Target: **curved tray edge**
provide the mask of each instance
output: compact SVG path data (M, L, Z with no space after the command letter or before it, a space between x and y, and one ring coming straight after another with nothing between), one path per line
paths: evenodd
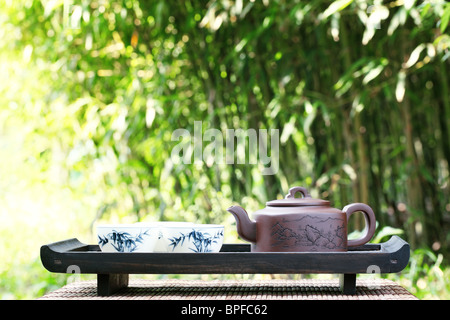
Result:
M390 267L391 265L390 273L396 273L401 271L408 265L410 256L410 245L404 240L397 236L392 236L387 242L383 243L382 247L386 250L386 252L390 253Z
M74 250L88 246L75 238L70 239L64 240L41 246L40 251L40 255L41 261L43 265L47 270L51 272L70 273L71 270L66 268L64 272L58 269L60 268L55 268L58 263L62 264L61 260L59 259L60 255L65 253L68 251Z
M51 250L51 251L61 253L81 248L87 246L87 245L81 242L76 238L72 238L70 239L64 240L45 245L40 248L47 247Z

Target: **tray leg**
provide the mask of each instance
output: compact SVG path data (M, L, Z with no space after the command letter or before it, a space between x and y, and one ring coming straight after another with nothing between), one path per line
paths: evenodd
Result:
M356 274L340 274L339 282L340 284L340 289L342 293L348 295L352 295L356 293Z
M129 274L97 274L97 292L98 296L108 296L113 294L119 290L128 286Z

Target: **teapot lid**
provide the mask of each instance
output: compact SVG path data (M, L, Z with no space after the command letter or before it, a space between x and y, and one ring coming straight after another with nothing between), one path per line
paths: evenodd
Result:
M266 203L267 206L325 206L329 206L330 202L325 200L312 198L306 188L302 187L294 187L289 190L289 192L284 199L277 200L273 200ZM295 195L299 191L303 197L301 198L295 198Z

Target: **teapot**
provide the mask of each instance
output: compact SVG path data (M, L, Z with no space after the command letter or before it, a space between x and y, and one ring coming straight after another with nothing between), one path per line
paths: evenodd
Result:
M360 246L370 241L375 231L376 221L374 212L368 205L361 203L353 203L346 206L341 210L331 207L329 201L313 198L305 187L292 187L284 199L270 201L266 203L266 207L253 213L254 220L250 219L246 211L241 206L232 206L226 210L233 214L236 220L238 234L242 239L251 243L251 252L345 252L350 247ZM363 212L365 219L365 232L361 238L348 240L347 223L351 215L356 212ZM301 198L294 197L298 193L302 194Z

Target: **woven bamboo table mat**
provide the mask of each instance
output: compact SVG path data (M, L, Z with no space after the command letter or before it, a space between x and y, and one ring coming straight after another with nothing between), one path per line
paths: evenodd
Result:
M338 279L324 280L312 279L290 280L184 280L175 279L157 280L130 279L129 286L108 297L97 296L97 284L95 280L75 282L49 293L39 299L46 300L56 300L60 299L69 300L154 300L413 300L418 299L405 289L394 282L386 279L357 279L356 295L344 295L340 292Z

